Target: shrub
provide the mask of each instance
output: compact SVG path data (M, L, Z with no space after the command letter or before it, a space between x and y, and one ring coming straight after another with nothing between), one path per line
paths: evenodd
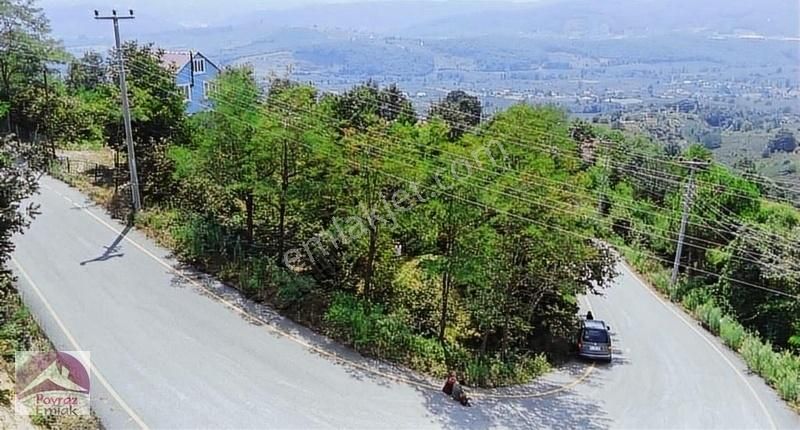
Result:
M699 305L695 308L694 313L699 320L714 334L720 334L720 324L723 314L722 310L717 306L713 300L709 300Z
M359 351L374 354L378 356L395 359L402 358L409 342L410 330L403 320L402 316L385 314L382 306L369 304L349 294L340 293L335 295L333 300L325 316L325 320L330 323L334 335L342 338L353 345Z
M471 360L472 355L465 347L454 341L452 342L448 342L444 345L446 364L449 369L464 372L466 369L468 364Z
M745 330L743 326L728 316L724 316L720 321L720 336L726 345L733 349L738 351L745 335Z
M533 356L523 355L504 358L493 356L476 357L468 361L462 377L464 383L468 385L493 387L508 384L518 384L525 383L549 370L550 366L543 354L538 354Z
M657 272L652 272L649 278L652 284L662 293L667 294L672 298L673 296L670 285L670 273L664 270L658 270Z
M160 209L146 209L135 214L135 224L139 227L144 229L151 235L161 244L168 247L174 247L174 241L171 233L177 227L178 221L178 215L177 211Z
M464 384L476 386L496 386L506 384L527 382L547 371L550 367L544 355L522 355L503 358L494 356L476 357L462 346L456 343L441 344L435 339L422 336L414 333L404 312L385 313L382 306L372 305L349 294L339 293L334 296L325 317L332 335L352 345L356 350L401 362L413 369L441 377L445 376L448 370L456 370Z
M413 369L427 372L436 377L442 378L446 376L448 369L445 357L445 349L440 342L436 340L417 335L413 335L409 338L408 347L408 365Z
M438 333L439 318L441 306L441 284L440 277L434 275L432 270L426 270L426 264L432 263L436 261L432 256L423 256L409 261L401 265L390 285L392 290L392 303L399 308L407 310L409 315L409 321L418 333L433 335Z
M777 354L773 363L775 367L774 375L775 379L774 385L782 398L796 402L800 402L800 358L785 350L784 352Z
M776 383L776 388L779 394L782 398L796 403L800 402L800 374L795 372L793 375L790 374L780 378Z
M315 280L307 276L297 274L286 269L272 266L272 277L271 281L276 288L277 286L276 304L281 307L287 307L295 304L305 297L309 293L317 287Z
M683 296L682 300L683 306L693 312L700 305L710 300L710 295L707 290L703 289L694 289L689 291Z
M326 311L325 319L330 325L329 329L332 335L341 339L350 344L357 350L362 350L372 342L371 335L370 319L367 311L362 303L352 295L341 293L335 295L327 312Z
M30 349L36 339L41 333L39 329L26 307L24 307L16 294L2 291L3 299L0 315L0 355L7 361L13 361L15 351ZM2 288L12 288L9 285ZM0 282L8 282L5 280L0 280Z
M234 263L229 264L222 272L235 274L236 278L236 286L248 296L263 297L264 289L270 282L272 268L273 264L270 259L262 257L255 257L246 260L238 264Z
M690 294L695 294L700 296L705 298L701 301L706 301L708 297L705 283L703 279L697 278L681 278L673 292L674 298L677 301L683 302L686 296ZM689 310L694 309L694 307L687 307Z

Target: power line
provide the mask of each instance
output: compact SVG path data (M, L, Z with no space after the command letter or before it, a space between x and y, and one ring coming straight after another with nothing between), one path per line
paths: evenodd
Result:
M378 138L385 138L391 141L396 140L384 133L376 133L368 129L366 133ZM687 235L691 239L695 240L697 242L702 242L707 243L713 246L721 246L723 245L718 243L709 241L705 239L695 237ZM218 100L218 102L223 102L227 105L236 105L236 102L232 103L228 100L229 101ZM239 103L237 107L245 109L252 109L255 107L249 106L243 106ZM663 239L669 241L675 241L673 240L661 235L655 234L655 236ZM704 225L697 225L701 228L707 228L714 229L713 227ZM233 90L228 93L235 93L242 94L242 91L237 91ZM570 186L572 185L554 181L559 184L559 185L565 185ZM633 210L638 211L643 211L638 208L633 208ZM703 248L694 244L694 247L705 249L709 248ZM759 265L758 261L750 260L752 262ZM321 116L317 115L317 118L321 120L323 119ZM492 174L499 175L497 172L491 171ZM521 178L514 177L513 180L520 180ZM287 109L297 109L299 108L294 107L290 107ZM273 99L272 103L280 103L274 100ZM420 151L412 147L411 150ZM659 214L655 214L658 216L663 216L665 215ZM383 148L377 148L380 150L386 150ZM143 73L149 73L146 71L142 70ZM479 168L477 169L488 171L484 169ZM529 203L536 204L534 201ZM335 124L331 125L335 128ZM426 154L419 153L424 156ZM302 109L299 109L304 111L309 112ZM623 205L617 205L620 206L625 206ZM724 233L727 231L723 231Z
M744 281L733 280L738 283L742 283ZM237 118L233 118L231 119L240 120ZM249 126L253 126L253 124L248 124ZM720 275L714 274L714 275L718 276L722 276ZM493 208L493 210L498 210L495 208ZM656 258L658 259L658 257L653 257ZM307 143L306 145L308 146ZM696 268L695 270L697 270ZM241 106L240 107L241 109ZM784 294L785 296L785 293Z
M753 284L743 281L727 277L723 275L705 271L701 269L693 269L696 271L713 275L723 279L726 279L736 283L757 288L777 294L783 295L789 297L795 298L796 297L784 292ZM316 148L302 141L295 140L295 142L299 143L313 150L320 150L320 148ZM286 127L290 127L299 132L304 131L287 124ZM493 207L486 207L490 209L501 212L506 212ZM367 164L365 167L371 170L377 169ZM651 254L650 255L654 258L663 261L667 261ZM395 175L390 175L403 180L408 181L403 178L400 178ZM230 117L229 119L240 120L237 118ZM517 214L508 213L509 215L518 216ZM534 222L536 221L526 218L524 219ZM378 173L385 173L378 169ZM592 239L584 235L583 238ZM563 230L560 226L555 228ZM448 194L447 192L443 192L444 194ZM458 195L454 197L460 198ZM545 224L551 227L552 225Z
M673 161L660 158L655 154L646 153L640 150L633 148L633 155L643 157L657 163L667 163L677 166L681 166L680 162ZM710 185L718 188L731 189L733 195L746 199L756 201L758 197L742 194L741 191L724 184L715 184L698 179L696 183ZM649 169L642 166L637 166L637 169L650 172L652 174L669 178L676 178L675 185L682 185L683 177L663 171ZM537 133L543 136L562 138L564 136L557 136L545 131L531 127L523 126L517 127L522 130ZM469 126L462 126L456 125L456 128L462 131L487 134L493 131ZM390 106L389 110L397 114L402 110L402 106L390 101L381 101L382 105ZM437 109L452 112L457 112L461 115L470 116L474 114L468 112L464 112L441 106ZM799 203L781 197L773 196L773 198L795 205ZM523 145L536 146L542 146L534 142L524 142ZM514 139L508 139L508 136L504 136L507 142L512 143ZM621 164L612 161L611 163L619 168ZM579 159L581 158L573 155L572 158ZM570 157L572 154L561 154ZM433 107L433 102L429 102L430 106Z

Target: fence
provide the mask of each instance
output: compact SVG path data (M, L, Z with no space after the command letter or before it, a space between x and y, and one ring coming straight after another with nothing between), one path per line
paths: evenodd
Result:
M70 176L76 175L83 176L91 180L94 185L104 185L109 186L113 184L115 193L124 181L123 177L124 173L117 166L103 164L95 161L66 156L59 156L51 162L49 171L52 173L62 174Z

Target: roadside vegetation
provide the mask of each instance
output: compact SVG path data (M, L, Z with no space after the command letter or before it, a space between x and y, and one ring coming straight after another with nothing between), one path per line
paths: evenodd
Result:
M437 376L456 369L468 384L490 386L528 381L569 355L577 328L578 296L601 292L614 282L617 257L604 243L611 243L666 296L684 303L710 330L718 334L789 401L797 403L798 357L800 350L800 214L786 202L767 200L762 185L712 161L710 151L698 146L681 149L573 120L557 109L520 104L485 119L476 97L454 91L420 118L400 88L367 82L339 95L324 94L312 86L275 78L264 91L249 67L229 68L221 75L207 103L215 109L187 118L181 96L153 46L125 44L133 110L133 127L146 210L134 220L187 261L225 280L251 299L270 304L291 317L367 353ZM0 80L6 130L55 149L109 146L122 160L115 169L127 174L114 74L107 61L91 53L70 61L68 78L30 95L42 82L26 69L30 64L4 55L13 79ZM693 201L677 287L668 285L690 170L685 162L708 162L694 173ZM118 184L110 200L126 201L125 184ZM111 187L107 179L94 175L91 186ZM10 52L29 52L19 43Z
M94 416L82 417L54 416L31 416L29 421L14 414L14 367L15 351L49 351L53 348L22 302L14 285L14 280L7 268L7 263L13 250L12 235L22 233L36 213L36 207L24 203L24 199L32 195L37 189L34 167L42 168L41 151L37 147L19 142L9 137L1 137L0 142L0 177L4 181L0 195L0 274L0 372L4 373L0 378L0 425L9 428L33 425L49 429L99 429L99 422ZM27 159L31 164L25 165L17 163L21 159Z

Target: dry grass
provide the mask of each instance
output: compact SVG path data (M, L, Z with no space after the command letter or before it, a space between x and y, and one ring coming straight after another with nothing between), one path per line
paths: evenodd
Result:
M61 157L68 157L73 159L96 163L107 166L114 166L114 151L108 148L103 148L101 149L68 150L60 149L56 151L57 155Z

